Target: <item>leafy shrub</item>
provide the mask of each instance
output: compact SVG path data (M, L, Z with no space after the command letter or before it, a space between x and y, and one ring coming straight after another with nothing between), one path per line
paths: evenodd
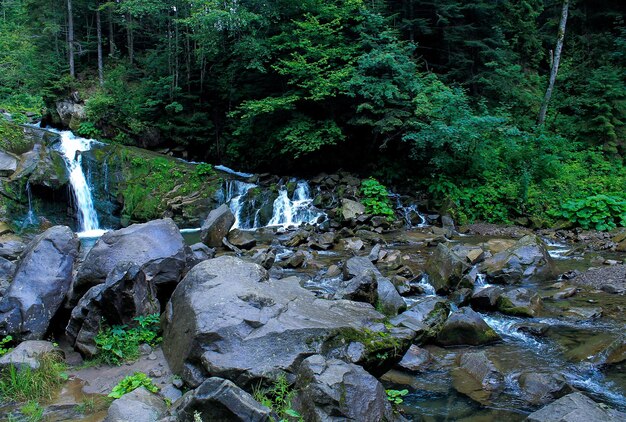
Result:
M256 388L253 393L255 400L274 411L279 417L281 422L295 419L299 421L303 420L300 414L292 408L292 403L295 393L290 387L285 374L280 374L275 381L272 387L264 389L262 388Z
M563 217L569 221L578 225L585 229L595 229L601 231L613 230L617 225L626 226L626 200L620 197L601 194L575 200L571 200L563 204L560 211L557 212L557 216Z
M368 178L370 179L363 180L361 184L361 194L363 197L361 202L365 205L366 211L370 214L384 216L389 219L393 219L394 213L388 196L388 192L386 187L373 178Z
M57 388L69 378L65 372L66 367L61 357L56 353L47 353L39 357L40 366L33 371L29 366L19 370L12 364L0 372L0 402L11 401L22 402L30 400L35 401L46 399L50 399Z
M387 398L392 404L397 405L403 403L403 398L401 398L405 396L409 393L407 389L400 390L388 389L386 390Z
M11 342L13 340L12 336L9 335L0 340L0 356L4 355L12 350L12 348L8 347L7 348L7 344Z
M130 328L126 325L116 325L100 330L95 340L99 350L98 357L108 364L120 365L127 360L133 360L139 358L139 345L143 343L149 344L153 346L159 343L162 339L158 336L159 328L159 314L153 314L146 316L141 316L134 319L138 322L138 327Z
M145 373L139 372L135 372L134 374L126 377L117 384L112 390L108 397L117 399L130 392L136 389L141 387L145 387L149 392L155 393L159 391L159 389Z
M98 138L102 135L101 134L100 130L96 128L94 124L91 122L81 122L77 130L77 133L81 136L89 138Z
M204 163L200 163L196 165L195 172L197 176L210 176L215 174L215 172L211 164Z

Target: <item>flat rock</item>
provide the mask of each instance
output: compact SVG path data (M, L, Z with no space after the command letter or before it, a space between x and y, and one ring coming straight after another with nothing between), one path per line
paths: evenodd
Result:
M104 422L157 422L165 412L167 407L164 401L158 396L150 392L143 387L140 387L122 396L121 398L114 400L109 408Z
M483 405L489 405L492 401L504 388L504 377L491 360L486 356L485 352L468 352L462 354L458 359L458 367L452 371L453 385L456 390Z
M532 413L528 416L527 421L532 422L589 422L593 421L612 422L623 422L626 418L626 413L616 411L601 405L579 392L575 392L561 398L537 411Z

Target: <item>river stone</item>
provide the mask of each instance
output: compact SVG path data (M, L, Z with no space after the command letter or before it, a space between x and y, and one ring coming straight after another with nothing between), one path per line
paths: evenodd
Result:
M416 372L421 372L429 365L433 358L431 354L428 350L421 348L416 345L411 345L409 349L397 365L401 368L407 371Z
M202 225L201 234L201 241L210 247L220 247L222 244L222 239L226 236L236 220L232 212L227 204L223 204L219 207L211 211Z
M77 130L81 122L86 119L86 114L85 105L75 101L75 98L70 98L63 100L56 103L56 111L60 119L63 126L73 130Z
M530 414L526 420L529 422L589 422L593 421L612 422L623 422L626 418L626 413L619 412L597 403L580 392L575 392L561 398L537 411Z
M167 409L165 402L156 395L151 393L142 386L132 391L113 401L109 408L104 422L154 422L158 421Z
M71 345L87 357L94 357L98 351L95 341L103 319L110 325L125 325L133 323L134 318L159 312L159 303L156 296L156 289L153 282L147 278L145 272L137 265L133 263L120 263L112 270L104 283L93 287L81 298L77 305L72 311L70 320L66 328L66 332Z
M39 340L28 340L19 344L12 350L0 358L0 368L4 368L11 365L19 369L28 367L34 370L40 367L40 363L38 358L43 355L52 352L61 353L59 349L54 346L51 342Z
M337 299L345 299L360 302L370 303L370 304L375 305L378 299L378 283L375 272L367 269L364 273L347 280L342 281L337 291L333 297Z
M425 271L430 277L430 282L438 293L446 293L457 286L461 281L465 273L470 269L469 265L465 262L465 258L459 256L455 253L443 243L439 243L432 255L426 262Z
M481 272L484 272L489 280L499 284L508 284L517 283L523 280L531 278L535 279L547 279L554 275L553 259L549 256L546 245L538 236L532 235L526 235L519 240L512 246L500 252L485 260L481 265Z
M547 404L573 391L572 387L568 383L565 377L560 374L551 374L531 372L525 372L520 375L518 382L522 391L522 398L534 406Z
M439 332L437 338L437 343L444 346L473 345L480 345L492 343L501 340L500 336L484 321L480 315L468 307L464 307L450 315Z
M395 416L382 385L379 381L361 367L336 359L326 360L323 356L315 355L309 357L303 361L298 372L296 383L298 394L294 402L294 406L306 421L316 422L339 421L372 422L399 420Z
M0 243L0 257L5 258L11 260L17 259L24 251L26 249L26 245L22 242L18 240L8 240Z
M497 300L497 308L501 313L514 316L535 317L540 309L541 309L542 303L540 296L536 293L524 288L517 288L505 292L500 295Z
M215 377L207 378L197 389L188 392L176 402L170 413L175 416L175 420L181 422L195 422L194 413L199 413L202 421L231 421L262 422L271 420L271 410L260 404L248 393L237 386L231 381Z
M321 234L315 233L309 236L308 241L308 245L311 249L318 250L327 250L333 248L334 244L336 241L336 234L333 232L326 232Z
M384 318L371 305L357 302L319 299L311 292L301 287L298 278L267 281L267 271L258 265L228 256L222 256L201 263L194 267L177 287L166 307L163 317L163 350L174 373L179 374L190 386L198 386L209 374L229 379L242 388L250 388L261 380L270 379L281 371L295 373L300 362L309 355L321 353L339 355L353 342L367 343L367 351L356 361L382 370L403 354L411 337L405 334L401 341L380 322ZM386 359L375 358L377 353L387 353Z
M458 367L452 371L453 387L460 393L466 395L475 401L485 406L491 404L492 400L504 389L504 377L491 360L487 356L484 351L479 352L470 352L464 353L457 359Z
M216 252L214 248L210 248L204 244L199 242L190 246L191 251L193 256L193 260L197 263L209 259L214 258Z
M234 229L229 232L227 237L229 242L233 245L241 249L250 249L256 245L256 240L250 232L237 229Z
M162 284L176 284L181 279L186 268L188 249L180 232L173 220L167 218L140 224L135 224L122 229L105 233L88 253L83 262L79 267L74 283L72 298L74 303L90 288L105 281L108 275L115 266L122 262L132 262L142 268L148 278L158 286Z
M380 272L367 257L352 257L345 262L343 270L343 274L344 280L349 280L350 278L365 274L368 270L375 274L378 283L377 287L378 301L382 310L388 315L396 315L406 308L406 304L394 286L388 278L382 276Z
M431 296L424 298L417 303L413 305L406 311L390 320L390 323L395 326L404 327L415 331L416 335L414 339L414 343L420 343L435 338L445 322L450 311L450 305L445 299L437 297Z
M497 302L500 295L504 292L503 288L496 286L489 286L476 291L473 293L470 301L471 305L475 310L484 311L490 311L496 309Z
M17 157L10 153L0 150L0 175L5 177L9 176L14 173L17 167L18 161Z
M63 226L54 226L38 236L29 244L17 266L13 280L5 295L0 302L0 335L13 334L16 339L27 340L41 339L47 333L51 319L56 313L65 298L71 284L74 261L78 253L79 241L69 227Z
M356 218L356 217L365 213L365 206L358 202L348 199L344 198L342 201L341 215L344 220L348 220Z
M0 296L3 296L9 286L15 272L16 265L12 262L4 258L0 257Z

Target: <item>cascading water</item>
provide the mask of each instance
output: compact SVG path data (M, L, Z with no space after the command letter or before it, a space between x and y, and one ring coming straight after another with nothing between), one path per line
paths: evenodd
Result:
M289 200L287 188L284 186L280 188L278 196L274 202L273 207L273 214L268 224L270 226L281 226L286 227L292 225L298 225L302 223L314 223L324 214L312 207L313 200L310 195L310 190L308 184L304 181L298 181L296 189L293 195L293 200Z
M32 195L29 182L27 182L26 185L26 190L28 201L28 212L22 224L22 228L27 226L37 224L37 220L32 206Z
M74 195L80 231L80 235L84 237L100 236L105 231L100 229L97 213L95 209L91 190L84 173L81 164L82 152L90 150L94 140L74 136L70 131L54 131L60 135L61 139L59 150L63 155L69 175L70 182Z
M405 206L402 202L400 195L396 194L389 195L396 199L396 208L401 214L405 220L405 224L407 228L411 228L418 227L416 228L424 227L428 226L426 219L418 210L418 206L416 204L412 204Z

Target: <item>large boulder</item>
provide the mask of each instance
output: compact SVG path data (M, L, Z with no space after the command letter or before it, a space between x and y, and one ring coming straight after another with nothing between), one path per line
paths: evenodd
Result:
M15 272L16 266L14 263L4 258L0 257L0 296L3 296L5 292L8 288Z
M28 340L19 344L12 350L1 357L0 358L0 368L4 368L8 366L13 366L19 369L29 368L33 370L39 368L40 365L39 358L48 353L62 353L53 344L47 341L39 340Z
M378 283L376 275L373 271L367 269L364 273L347 280L342 281L334 297L344 299L368 303L375 305L378 299Z
M546 279L552 277L554 273L553 261L549 255L545 244L540 238L534 235L526 235L519 240L512 246L500 252L485 260L481 265L481 271L487 275L488 280L501 284L509 284L516 283L529 278L538 279Z
M48 330L50 322L63 302L70 287L74 265L74 261L78 253L79 241L69 227L61 226L55 226L36 237L25 250L20 261L17 266L13 280L5 295L0 302L0 335L12 334L18 339L27 340L42 339Z
M81 103L76 92L69 98L56 103L56 112L60 121L63 126L74 130L78 129L80 123L86 119L86 112L85 105Z
M426 263L425 271L430 277L431 283L437 292L442 293L447 293L452 289L457 287L464 275L470 268L464 256L459 256L443 243L439 243L431 256Z
M406 303L393 284L388 278L384 277L372 262L366 257L352 257L345 262L343 270L343 276L345 281L355 277L366 275L367 271L375 275L377 283L377 287L378 303L385 314L390 315L396 315L406 308Z
M369 304L340 300L319 299L311 292L301 287L297 278L269 280L266 270L258 265L228 256L223 256L200 263L194 267L177 287L167 305L162 319L164 352L173 371L181 376L190 386L199 386L209 375L230 379L243 388L248 388L262 380L270 379L280 372L296 373L300 362L312 354L342 356L351 361L382 371L390 367L394 360L399 360L408 346L413 333L406 330L387 330L381 322L384 317Z
M494 398L504 389L504 377L492 361L486 356L485 352L468 352L461 354L457 361L458 367L452 371L453 385L458 392L467 396L483 405L489 405Z
M262 422L271 420L271 410L257 402L250 394L238 387L231 381L215 377L207 378L197 389L188 392L176 402L170 413L177 422L195 422L194 414L198 413L203 421L221 421L225 422L232 421Z
M480 345L492 343L501 340L500 336L486 323L480 315L467 306L450 315L439 332L437 338L437 343L444 346L473 345Z
M568 383L565 377L559 373L552 374L532 372L525 372L520 375L518 382L522 393L522 397L528 402L533 405L545 405L573 391L573 389Z
M536 293L524 288L518 288L502 293L497 299L497 309L501 312L509 315L531 317L535 317L541 308L542 304L541 297Z
M151 393L142 386L124 395L120 398L113 401L109 408L104 422L155 422L159 420L167 410L166 403L156 395Z
M201 241L210 247L218 247L222 245L222 240L227 234L236 221L234 216L227 204L223 204L219 207L211 211L204 222L201 229Z
M406 311L390 320L390 323L396 326L404 327L412 330L416 332L416 336L413 343L421 343L435 338L448 317L450 310L450 305L445 299L433 296L429 296L422 299Z
M105 233L88 253L83 262L79 267L75 278L72 295L72 300L75 304L81 296L90 288L105 281L110 272L121 262L131 262L141 267L147 277L156 285L176 284L183 276L186 268L188 249L180 232L173 220L167 218L142 224L135 224L122 229Z
M527 419L528 422L589 422L593 421L612 422L623 422L626 418L626 413L619 412L597 403L580 392L575 392L561 398L537 411L530 414Z
M336 359L326 360L323 356L315 355L304 360L300 366L297 377L296 386L298 393L294 405L306 421L317 422L335 421L336 420L362 422L392 421L397 419L386 396L385 389L379 381L361 367Z
M73 310L66 331L70 343L85 356L92 357L96 355L98 350L95 342L102 320L106 320L108 324L113 325L131 324L136 317L148 315L159 312L159 303L156 296L156 289L154 283L146 277L145 272L136 264L127 262L118 264L110 273L105 282L91 288L81 299Z
M0 176L8 176L12 175L15 171L17 167L18 162L18 158L12 154L4 151L0 149Z
M353 219L365 213L365 206L358 202L348 199L344 198L342 200L341 215L344 220L348 220Z

